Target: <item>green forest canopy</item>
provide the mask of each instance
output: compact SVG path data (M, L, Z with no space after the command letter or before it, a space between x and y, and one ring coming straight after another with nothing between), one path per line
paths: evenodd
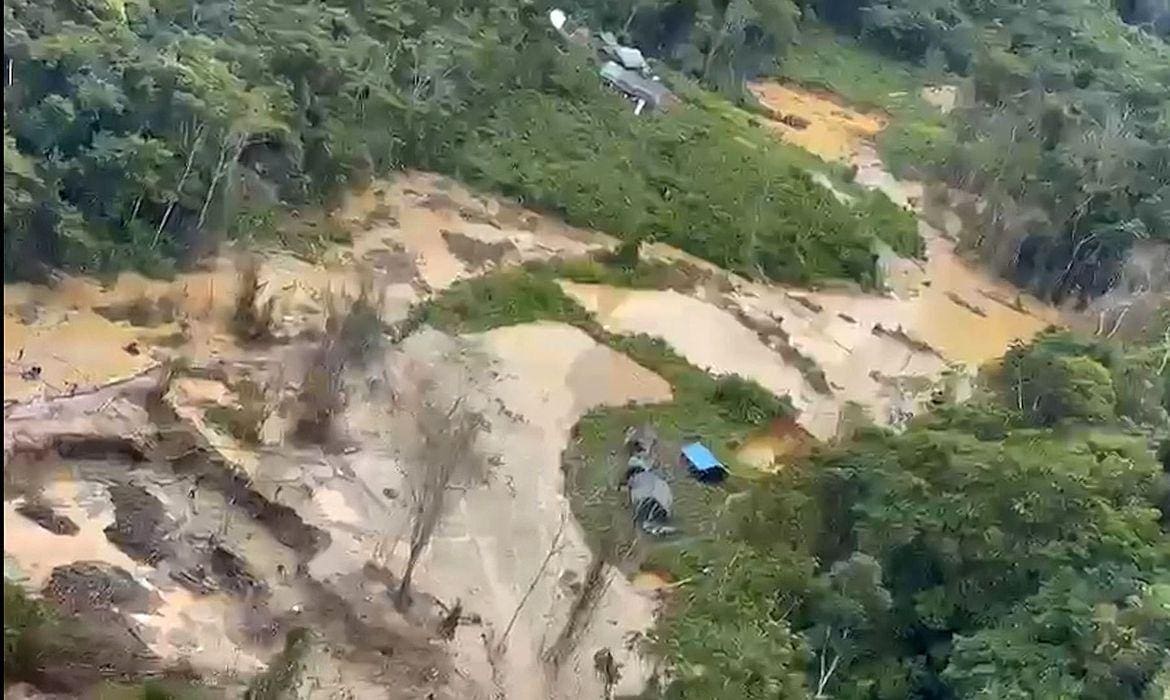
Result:
M792 282L843 276L873 282L872 238L887 237L912 254L915 243L876 226L889 212L843 206L802 172L808 157L762 139L745 143L726 121L690 104L663 119L634 119L620 101L601 90L587 58L556 43L539 4L466 1L381 3L10 0L5 5L5 276L33 273L38 265L97 271L133 266L158 272L204 251L278 203L315 206L396 167L413 166L451 173L634 240L654 236L737 270ZM694 575L657 637L677 676L665 692L671 697L998 698L1054 697L1150 700L1170 683L1170 559L1166 445L1156 458L1152 443L1165 433L1169 374L1162 346L1122 352L1055 333L1015 349L988 373L988 394L968 406L943 408L899 435L873 430L783 473L736 502L716 532L666 563L678 576ZM576 2L569 9L617 31L704 84L739 99L743 79L775 70L787 47L826 24L887 58L970 84L976 101L945 120L894 113L907 165L981 192L991 206L982 251L1011 247L1009 274L1053 298L1096 295L1108 287L1134 241L1170 237L1170 52L1153 33L1123 24L1110 5L1082 0L963 0L655 2Z
M883 80L849 85L849 74L900 73L902 65L914 65L933 80L966 85L975 100L946 118L896 108L890 138L882 138L888 161L907 174L931 177L982 194L989 204L972 245L1013 280L1052 300L1095 297L1112 285L1133 242L1145 239L1170 241L1170 45L1155 33L1127 25L1109 4L1088 0L743 0L710 3L685 0L580 0L573 5L599 22L625 28L632 42L700 77L711 87L736 92L745 78L764 73L817 76L819 63L788 71L784 62L813 58L801 50L786 58L786 46L820 36L823 24L870 49L869 53L830 50L818 83L841 89L845 96L885 107L891 100L875 91ZM1154 3L1120 4L1123 16L1141 22L1170 21L1170 11ZM774 21L777 16L802 18L798 23Z
M917 244L871 210L850 210L808 180L805 156L736 128L693 104L660 119L634 119L620 101L601 90L588 57L557 42L545 18L545 2L372 3L243 1L188 4L165 0L14 2L5 4L5 227L6 277L35 274L43 265L100 271L132 266L160 272L213 249L220 236L249 228L277 203L298 206L324 202L397 167L421 167L458 175L624 237L663 239L734 270L797 283L835 276L873 282L872 238L877 234L912 254ZM1096 296L1113 284L1133 241L1170 237L1170 48L1154 34L1125 24L1111 7L1090 0L1010 2L961 0L733 1L583 0L564 4L577 21L611 29L706 85L741 101L743 79L778 70L793 43L822 34L825 24L885 55L840 53L851 61L919 66L924 74L968 83L977 101L946 119L898 112L886 145L890 161L982 193L989 203L975 246L1012 278L1053 299Z
M1160 465L1150 447L1151 435L1165 435L1170 383L1166 345L1125 355L1113 348L1054 332L1016 349L989 373L991 392L966 405L948 406L918 420L903 435L870 428L843 445L827 448L732 500L715 533L665 555L662 564L688 582L658 635L658 645L678 672L664 694L677 698L1044 698L1161 700L1170 685L1170 442L1163 446Z
M873 240L878 235L909 256L920 249L910 214L868 205L853 210L813 181L803 168L820 162L771 138L762 128L738 127L689 104L660 119L636 119L624 102L601 88L590 59L559 41L542 11L528 2L479 2L362 4L250 0L239 2L34 3L18 0L6 4L5 51L13 81L5 96L5 275L31 275L42 265L96 271L135 267L159 272L213 249L218 235L250 226L279 203L297 206L324 203L397 167L419 167L451 173L628 239L659 238L738 271L796 283L834 276L875 283Z

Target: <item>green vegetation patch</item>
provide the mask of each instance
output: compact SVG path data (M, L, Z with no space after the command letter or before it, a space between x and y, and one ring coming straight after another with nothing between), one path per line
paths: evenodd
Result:
M803 26L800 35L779 67L778 76L809 88L828 91L845 99L853 106L863 109L875 109L894 114L923 107L919 95L920 88L929 81L926 71L911 63L892 60L848 37L811 23Z
M861 195L860 201L856 205L863 214L863 219L871 233L878 239L887 244L896 253L904 257L923 258L925 254L925 245L919 233L917 219L906 210L893 202L882 192L875 190L870 190Z
M772 140L754 144L734 137L720 118L686 104L663 116L637 120L621 102L571 100L530 92L500 103L483 129L487 137L469 145L468 159L473 179L520 198L524 203L554 210L573 224L597 228L624 238L655 238L738 273L799 284L826 278L854 279L864 284L874 284L875 266L867 210L853 210L819 185Z
M771 476L736 470L723 486L702 485L671 464L665 464L673 492L676 535L644 539L642 566L668 573L675 586L651 642L672 668L671 681L653 692L664 697L917 697L936 692L976 695L991 684L1019 697L1135 698L1164 678L1170 628L1170 558L1162 526L1170 517L1170 488L1149 446L1165 427L1163 346L1123 350L1054 331L1014 350L988 373L991 389L965 405L947 406L920 418L902 435L865 427L842 445L825 448ZM475 305L459 289L435 301L437 309L459 309L449 327L477 329L549 315L578 326L671 382L674 400L656 405L599 408L582 417L563 458L573 512L598 551L632 532L624 490L623 432L646 422L658 429L667 461L682 442L700 438L734 468L734 452L761 422L792 409L750 381L713 377L689 364L658 338L610 335L587 321L544 270L496 274L486 284L492 298ZM533 305L506 301L514 294L541 300Z
M215 2L199 16L161 2L131 3L121 12L82 12L19 0L9 8L15 81L5 110L5 278L44 272L38 264L93 272L134 267L161 274L209 252L226 236L261 246L276 243L312 260L346 235L327 217L313 212L336 204L345 191L402 167L431 169L464 178L628 240L658 238L734 271L797 284L833 277L875 283L870 214L839 203L804 172L820 161L777 141L744 110L704 96L659 113L634 116L629 104L601 86L594 58L558 39L543 14L522 3L455 3L439 11L415 2L375 8L251 0L238 4ZM701 71L711 86L734 74L749 49L762 66L772 63L794 28L787 10L768 14L766 46L746 39L755 30L727 33L709 47ZM84 66L85 79L64 80Z
M565 294L550 275L533 273L521 268L496 272L482 277L458 282L424 305L420 312L424 322L450 333L458 334L482 332L498 327L542 320L557 321L587 327L595 323L585 310Z
M1052 331L1009 352L1005 360L989 369L990 390L966 404L944 407L917 420L901 435L868 427L844 444L816 451L808 460L761 479L708 520L705 534L687 540L686 547L655 549L650 564L669 571L680 584L654 638L675 673L664 697L790 697L897 698L948 695L974 698L994 688L1005 697L1143 698L1164 684L1170 672L1170 554L1164 535L1170 519L1170 484L1151 449L1167 427L1160 362L1166 346L1124 349Z
M245 700L281 700L294 696L301 683L305 666L305 658L312 646L312 632L304 628L295 628L287 634L284 647L268 666L268 668L251 682L244 695Z
M3 612L4 622L3 680L5 687L18 683L28 683L47 692L63 692L71 696L108 698L112 700L191 700L204 696L190 681L190 676L182 673L159 673L158 669L146 668L133 652L117 648L117 644L91 623L61 614L45 601L30 596L21 585L6 579L4 583Z
M541 320L558 321L576 326L604 345L624 354L671 383L674 400L661 404L598 408L586 414L578 424L564 460L574 512L595 545L629 530L628 498L621 492L627 463L621 453L623 436L627 427L649 423L657 429L666 447L662 455L672 461L672 450L688 440L702 440L734 471L726 483L716 487L702 485L670 463L666 465L674 493L675 520L685 535L708 532L730 494L740 491L755 474L735 469L735 449L764 422L776 418L796 413L787 397L779 398L753 381L734 375L715 377L687 362L662 340L644 335L631 336L608 333L556 284L552 270L538 268L534 271L523 269L499 271L477 279L457 283L418 310L424 321L450 333L481 332L497 327Z
M708 277L707 273L692 265L658 260L639 260L632 265L615 264L605 259L587 258L579 258L550 264L545 268L558 278L584 284L597 284L636 289L673 289L680 292L691 290Z

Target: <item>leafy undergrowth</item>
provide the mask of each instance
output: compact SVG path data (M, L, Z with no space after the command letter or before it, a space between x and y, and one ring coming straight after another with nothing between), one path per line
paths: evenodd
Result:
M509 269L481 277L458 282L422 307L424 322L448 332L457 334L482 332L498 327L542 320L557 321L586 327L594 323L588 313L565 294L549 275L533 273L524 269Z
M574 224L596 228L627 239L656 238L734 272L791 283L807 283L827 279L852 279L869 286L875 282L874 233L884 225L871 221L872 211L842 204L806 172L806 158L796 158L772 137L753 142L736 134L720 116L684 103L667 115L635 120L621 102L568 100L532 92L501 102L484 127L491 137L469 147L466 157L473 180L521 199L525 203L553 210Z

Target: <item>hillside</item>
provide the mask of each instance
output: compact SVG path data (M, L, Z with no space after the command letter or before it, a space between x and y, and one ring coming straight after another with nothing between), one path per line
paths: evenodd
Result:
M550 24L551 3L93 0L42 3L5 2L4 421L5 697L569 699L588 698L881 700L974 698L1160 700L1170 688L1170 59L1158 3L936 0L573 1L563 31ZM640 47L675 99L644 111L602 85L596 44L603 30ZM683 444L700 441L728 469L722 482L701 482L683 465ZM631 461L629 429L651 427L657 441Z

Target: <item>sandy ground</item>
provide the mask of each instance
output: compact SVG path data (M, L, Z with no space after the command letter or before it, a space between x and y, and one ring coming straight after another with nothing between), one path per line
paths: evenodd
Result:
M411 336L387 356L382 371L399 393L423 378L436 382L438 392L450 398L458 396L488 420L490 427L477 444L493 466L485 478L460 487L415 577L415 590L450 606L459 599L481 622L459 628L450 650L457 667L479 694L524 699L601 697L601 683L592 670L592 654L606 647L624 668L620 692L639 693L653 669L628 643L653 625L654 601L614 571L592 625L584 632L577 650L555 674L541 658L566 621L574 597L562 581L582 577L592 557L564 496L560 455L579 416L595 406L670 400L669 384L625 357L601 346L576 328L550 322L504 328L460 340L428 329ZM256 490L274 502L293 508L307 525L327 534L329 545L306 563L308 576L374 616L394 617L389 596L370 596L366 570L372 562L380 571L402 572L408 548L403 539L409 528L407 470L418 468L394 446L408 443L417 432L416 416L376 393L363 396L358 382L345 421L352 452L340 455L263 451L242 459L237 449L223 453L249 472ZM205 385L173 394L180 404L199 394L213 402L219 393ZM499 642L518 608L518 613L499 658L489 656L488 647Z
M689 361L716 374L734 373L754 380L778 395L788 395L800 411L799 422L810 434L824 441L836 435L846 402L860 403L879 424L893 424L918 411L948 374L968 376L982 364L998 357L1016 340L1026 340L1050 325L1062 325L1061 313L960 259L952 242L939 231L922 222L921 232L927 245L926 261L905 260L888 255L883 258L888 289L884 295L835 290L811 291L758 283L726 274L731 291L706 288L689 295L669 290L638 290L563 282L566 292L597 317L608 330L621 333L648 333L662 338ZM770 335L812 361L824 374L829 391L817 390L766 336ZM648 253L659 257L694 262L691 257L657 244ZM760 463L759 445L748 445L743 456L747 462Z
M885 119L878 115L863 113L845 106L836 98L772 81L751 82L748 87L764 107L770 109L776 117L771 123L783 139L815 154L827 161L848 161L859 143L873 137L886 126ZM780 120L788 115L806 121L806 126L798 127Z
M663 338L691 363L714 374L734 374L753 379L778 396L788 395L801 414L800 421L809 432L821 439L831 438L836 431L837 408L810 386L798 369L785 363L781 357L731 314L707 302L669 290L638 290L564 282L562 288L597 318L608 331L629 334L645 333Z
M917 212L926 250L925 261L902 259L885 250L879 255L887 294L865 294L850 290L809 291L758 283L724 273L708 263L659 243L648 247L648 255L668 260L681 260L729 279L731 291L708 287L686 296L675 291L633 290L594 285L564 284L566 290L612 331L628 333L646 332L663 338L691 362L715 373L736 373L752 379L779 395L788 394L801 412L799 423L822 441L837 434L847 402L859 404L879 424L895 424L921 408L941 382L963 399L967 377L980 365L1000 356L1015 341L1028 339L1049 325L1063 325L1061 313L962 259L953 245L961 224L952 210L932 210L929 217L946 230L927 224L922 183L896 180L886 169L869 139L885 125L883 119L844 107L835 100L778 83L756 83L750 87L768 108L809 120L806 130L774 121L781 137L828 159L846 160L857 166L856 183L884 192L893 202ZM814 363L825 374L829 391L818 391L765 338L770 334ZM740 451L742 461L763 466L784 447L774 436L763 434ZM943 110L953 105L956 93L940 88L923 97Z
M424 173L408 173L390 182L379 182L347 201L336 218L354 238L314 263L277 251L264 254L258 305L275 296L274 316L285 334L294 335L303 329L320 327L328 294L357 296L364 277L370 281L386 324L404 319L411 305L431 291L441 290L461 278L482 274L498 265L581 255L613 244L609 237L572 227L493 198L483 198L442 177ZM209 260L202 270L181 274L171 281L148 279L134 273L124 273L108 286L88 278L64 277L52 288L23 284L4 286L4 395L6 403L84 391L130 377L157 363L150 349L177 337L185 355L200 361L238 354L239 349L227 330L239 277L232 257ZM135 304L157 317L142 326L124 318ZM458 245L446 242L452 235Z

